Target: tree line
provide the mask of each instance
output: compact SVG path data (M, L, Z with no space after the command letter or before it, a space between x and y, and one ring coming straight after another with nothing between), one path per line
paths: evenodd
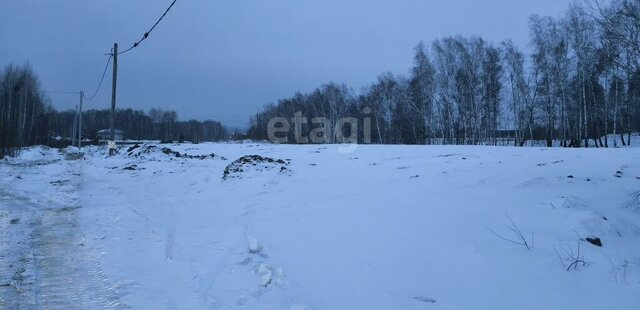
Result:
M152 109L147 113L141 110L130 109L116 109L116 120L115 127L123 131L126 139L139 140L179 141L183 140L195 142L224 140L228 138L227 130L221 122L210 120L201 121L195 120L179 121L176 111L165 111L161 109ZM101 110L91 109L82 113L83 139L97 139L97 132L109 128L111 110ZM49 114L49 124L50 134L62 137L72 137L73 123L77 116L76 111L68 111L56 112Z
M265 106L252 117L248 136L254 139L267 139L269 121L276 117L293 118L297 112L309 118L325 117L334 122L343 117L371 118L371 143L394 144L510 144L520 146L539 140L548 146L581 147L595 146L604 147L630 144L631 131L640 131L640 0L615 0L605 3L593 0L572 4L561 18L534 15L529 19L531 52L528 56L509 39L496 45L479 37L448 37L436 40L428 48L421 42L415 47L414 64L407 76L384 73L373 84L357 94L345 84L329 83L309 93L297 93L293 96ZM308 134L312 132L312 126L290 129L289 135ZM363 132L357 136L362 140ZM325 141L335 141L330 137Z
M38 144L45 145L67 145L72 135L74 123L77 119L77 111L56 111L47 97L46 92L42 91L38 77L32 68L28 65L21 66L9 65L0 74L0 158L9 155L14 155L21 147ZM164 111L160 109L151 109L148 114L143 111L130 109L121 109L116 111L116 128L124 131L125 138L137 140L154 140L175 141L184 140L196 142L226 140L228 136L227 129L220 122L211 120L201 121L194 120L184 121L179 121L176 111ZM97 140L97 131L109 128L110 110L92 110L84 111L82 117L83 139Z
M9 65L4 70L0 76L0 159L6 155L12 155L16 152L18 147L26 145L41 144L47 142L48 128L48 121L47 117L52 111L50 106L40 92L39 80L28 65L20 67Z

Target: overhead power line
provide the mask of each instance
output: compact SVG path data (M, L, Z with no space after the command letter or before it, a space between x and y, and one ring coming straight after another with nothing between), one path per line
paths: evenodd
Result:
M170 5L162 15L148 31L144 33L143 37L138 41L133 44L132 46L127 49L123 51L118 53L119 54L123 54L137 47L140 43L146 39L147 39L150 34L162 20L168 13L174 5L175 4L177 0L173 0L173 1Z
M87 99L87 101L92 101L98 93L101 87L105 77L107 71L112 57L114 56L110 55L105 66L102 76L98 85L96 89L90 98Z

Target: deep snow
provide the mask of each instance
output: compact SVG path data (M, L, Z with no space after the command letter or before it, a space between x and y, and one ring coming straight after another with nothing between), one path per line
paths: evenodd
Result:
M126 306L136 309L639 309L640 301L640 213L626 208L632 192L640 190L640 148L586 149L449 146L359 146L351 154L336 146L302 146L259 144L204 144L170 145L146 144L130 152L123 147L116 157L107 157L104 148L86 148L83 160L65 160L65 154L39 148L28 149L20 157L2 161L1 229L24 229L28 219L14 225L8 222L15 217L43 218L46 197L55 197L56 205L76 205L74 235L79 234L77 253L58 253L65 258L96 257L87 264L89 280L78 287L100 293L103 308ZM528 240L533 239L533 250L504 240L494 234L515 240L507 218L511 218ZM230 169L232 176L223 179L225 168L244 155L258 155L271 160L240 161L239 169ZM567 271L566 252L578 250L586 264ZM10 197L28 199L31 215L18 214ZM12 246L0 238L0 247L12 252L2 263L31 248ZM0 286L0 296L9 306L16 297ZM602 238L603 248L580 240L590 236ZM47 266L28 264L34 271L47 272ZM56 251L67 252L74 245L64 245ZM4 266L0 285L7 281Z

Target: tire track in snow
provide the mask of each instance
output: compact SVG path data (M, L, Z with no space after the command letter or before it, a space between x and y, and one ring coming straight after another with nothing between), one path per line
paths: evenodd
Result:
M116 309L123 308L114 289L110 284L108 279L101 271L98 259L87 247L78 222L78 208L45 209L38 220L33 232L31 245L34 252L34 268L37 272L35 282L35 288L36 300L39 305L46 305L46 309Z
M46 196L48 205L30 203L30 197L21 197L15 194L1 202L0 214L8 213L10 217L16 217L22 220L17 224L8 224L4 220L0 226L0 250L8 255L0 255L0 263L3 267L0 273L0 308L17 309L122 309L127 307L121 303L118 294L101 269L97 255L90 248L82 231L77 197L81 184L81 174L78 170L80 162L63 161L64 171L63 175L70 177L71 181ZM25 165L17 172L21 175L32 170L35 166ZM51 180L37 180L45 184Z
M10 209L8 206L8 197L5 192L0 192L0 235L0 309L31 309L35 308L35 296L31 293L33 289L33 267L31 263L32 257L32 253L28 247L29 231L22 226L31 224L28 215L31 212L24 207L14 203ZM11 224L15 219L20 219L21 223Z

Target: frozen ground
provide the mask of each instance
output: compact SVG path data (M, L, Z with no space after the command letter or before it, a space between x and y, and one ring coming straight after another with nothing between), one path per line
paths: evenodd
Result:
M72 155L41 148L28 149L20 157L0 162L0 308L15 309L347 309L640 309L640 212L626 208L632 193L640 190L640 148L586 149L438 146L360 146L352 153L340 153L337 146L291 146L260 144L202 144L164 145L146 144L129 152L122 148L118 156L107 159L103 149L89 148L83 159L74 160ZM532 249L502 239L519 240L509 228L511 218ZM583 240L588 237L600 237L603 247L597 247ZM572 254L580 263L567 260Z
M82 193L84 163L47 149L34 148L25 152L21 158L2 161L0 167L0 309L117 309L124 308L109 280L100 267L98 255L85 235L80 213L82 208L78 198Z

